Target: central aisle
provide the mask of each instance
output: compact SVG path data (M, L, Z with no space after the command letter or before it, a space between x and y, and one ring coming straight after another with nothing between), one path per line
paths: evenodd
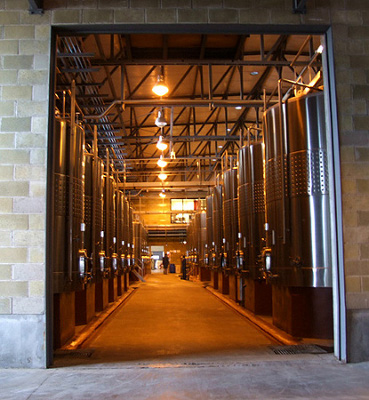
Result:
M215 297L198 283L180 280L177 275L170 275L155 274L147 276L147 283L141 283L129 300L116 310L95 334L84 344L84 348L94 349L90 361L104 363L133 361L140 362L183 362L187 361L198 362L221 360L233 360L238 357L255 356L261 353L270 354L267 346L273 342L246 320Z

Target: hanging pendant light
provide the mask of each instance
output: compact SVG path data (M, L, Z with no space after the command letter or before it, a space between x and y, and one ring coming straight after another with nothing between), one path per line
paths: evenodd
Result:
M162 128L166 126L167 125L167 121L165 119L163 110L162 109L158 111L158 115L155 121L155 125L160 128Z
M168 146L167 143L166 144L163 140L163 137L161 136L159 136L159 139L156 145L157 148L162 151L166 150Z
M167 174L166 174L162 171L158 176L159 179L163 181L167 179Z
M168 93L169 90L166 84L165 85L164 77L161 73L160 75L158 75L157 81L152 90L155 94L159 96L163 96Z
M163 155L161 155L159 161L158 159L157 165L161 168L165 168L167 166L168 162L163 159Z

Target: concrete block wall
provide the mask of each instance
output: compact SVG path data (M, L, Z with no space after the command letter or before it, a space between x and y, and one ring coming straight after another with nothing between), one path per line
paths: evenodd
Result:
M160 24L165 32L165 24L224 24L228 26L242 24L260 24L280 26L309 25L331 25L334 39L335 66L341 153L344 225L345 278L348 316L348 354L351 361L369 360L369 173L369 117L368 110L369 74L369 2L360 0L307 0L307 15L292 14L291 0L44 0L45 13L41 16L28 13L29 4L27 0L0 0L0 249L0 367L46 367L45 332L45 268L46 162L48 111L48 90L51 26L115 24ZM353 351L359 338L365 348Z

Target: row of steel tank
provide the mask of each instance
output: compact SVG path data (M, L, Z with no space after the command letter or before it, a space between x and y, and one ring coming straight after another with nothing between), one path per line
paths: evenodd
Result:
M148 257L147 233L142 223L134 218L133 210L123 192L119 189L118 180L110 165L108 155L105 162L98 156L96 144L88 150L85 144L85 135L82 125L71 123L65 119L56 118L54 127L53 176L51 249L52 259L52 283L54 298L53 310L54 320L54 347L59 348L74 335L76 325L86 324L99 312L105 309L109 303L116 301L129 287L130 279L136 279L133 273L144 275Z
M238 166L223 171L223 178L206 198L206 210L196 215L188 228L189 258L201 280L210 280L212 286L256 314L272 315L274 325L295 336L306 337L331 338L333 333L332 310L332 258L330 240L330 199L324 105L323 92L294 98L270 108L263 115L263 142L250 142L239 150Z

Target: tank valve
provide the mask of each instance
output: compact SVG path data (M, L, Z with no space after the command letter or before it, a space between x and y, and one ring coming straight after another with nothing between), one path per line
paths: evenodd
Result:
M226 268L228 264L227 259L227 253L222 253L221 258L221 266L222 268Z
M86 280L88 276L87 269L87 253L85 249L81 250L79 250L79 274L81 279Z
M243 269L244 263L244 256L243 251L237 251L237 268L239 269Z
M100 272L103 273L105 272L105 262L106 256L105 258L105 253L104 251L100 251L99 254L99 262Z
M278 277L278 275L272 273L272 250L269 248L264 248L261 255L263 276L268 281L269 281L274 278Z
M301 257L297 256L293 258L291 256L290 259L291 266L300 267L304 266L303 265L303 263Z
M117 272L118 264L118 255L115 253L113 253L112 258L112 268L113 272Z

